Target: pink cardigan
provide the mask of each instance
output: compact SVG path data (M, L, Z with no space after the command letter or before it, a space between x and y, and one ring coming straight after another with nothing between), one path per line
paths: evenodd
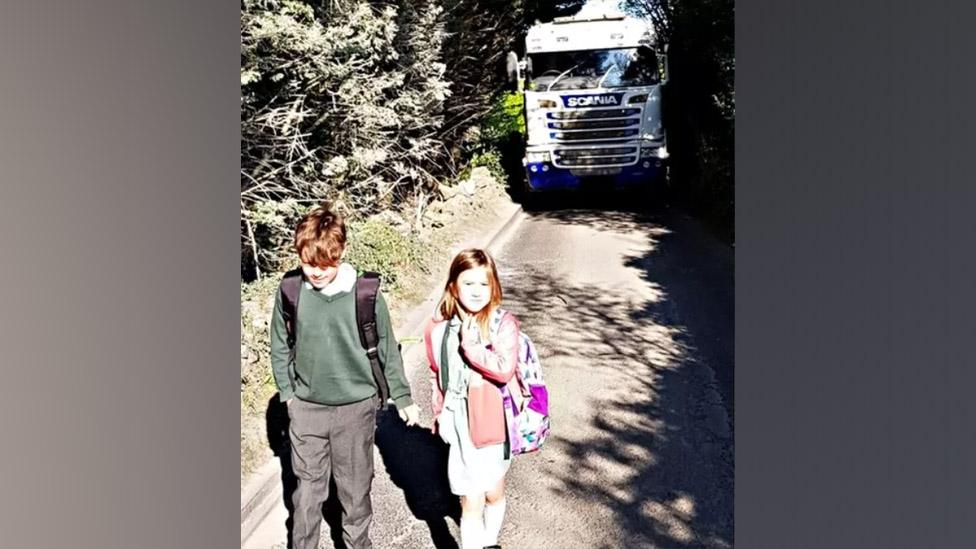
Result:
M507 429L500 387L506 385L518 407L523 397L516 375L519 339L519 323L513 314L505 312L493 340L487 344L467 341L462 336L461 351L473 370L468 390L469 429L473 444L477 448L505 442ZM446 333L447 322L437 316L428 321L425 331L425 344L431 371L432 407L435 418L439 417L443 404L446 388L440 386L440 348ZM436 420L432 430L436 432L437 424Z

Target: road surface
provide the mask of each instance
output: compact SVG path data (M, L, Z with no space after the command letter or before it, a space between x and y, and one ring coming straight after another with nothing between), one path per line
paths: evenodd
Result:
M552 437L539 453L517 457L508 476L508 514L500 542L503 547L528 549L696 547L720 548L733 546L733 249L711 237L697 220L668 210L652 213L574 207L526 213L495 253L505 293L505 307L514 312L539 349L550 394ZM446 452L438 438L421 428L405 428L391 410L378 421L372 538L377 549L456 548L458 507L446 484ZM423 425L431 425L426 363L419 344L407 343L404 354L415 397L424 412ZM281 504L243 545L247 548L285 547L287 509ZM335 547L326 525L321 547ZM337 507L329 505L330 522L335 523Z

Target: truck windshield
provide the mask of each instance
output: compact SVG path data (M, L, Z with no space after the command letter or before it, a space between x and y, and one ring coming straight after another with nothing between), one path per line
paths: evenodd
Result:
M656 55L651 49L644 47L635 48L539 53L529 55L532 67L532 72L526 88L533 91L580 89L603 87L612 88L653 85L659 83L659 75Z

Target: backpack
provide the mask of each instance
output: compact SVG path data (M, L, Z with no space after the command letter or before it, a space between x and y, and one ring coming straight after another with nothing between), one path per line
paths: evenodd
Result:
M529 453L539 450L550 434L550 422L547 387L543 379L542 368L534 345L528 335L520 330L519 341L518 362L516 372L518 382L524 394L528 394L523 403L521 409L517 408L507 386L501 388L508 432L511 456ZM494 313L490 326L492 334L496 333L505 311L498 309Z
M389 388L378 357L378 336L375 315L375 305L380 283L380 275L374 272L367 272L358 278L354 288L357 322L361 345L365 349L379 393L381 409L386 409L389 396ZM283 276L280 287L283 317L286 325L287 339L291 354L290 359L295 360L296 327L298 304L301 286L304 281L301 268L297 268L288 272Z

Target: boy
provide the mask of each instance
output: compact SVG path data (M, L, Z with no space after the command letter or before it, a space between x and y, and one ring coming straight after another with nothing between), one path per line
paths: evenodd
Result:
M378 389L369 360L360 340L357 324L355 286L358 277L355 268L342 261L346 243L346 230L343 218L332 211L327 201L302 219L295 231L295 249L300 259L303 276L294 323L294 355L289 345L281 291L277 295L271 326L271 362L281 401L286 403L289 415L293 467L298 483L292 498L294 509L292 540L294 549L318 549L322 506L328 495L330 474L334 476L339 499L343 509L342 524L344 541L349 549L371 549L368 531L372 516L370 492L373 475L373 448L376 411L379 404ZM375 315L379 339L378 354L390 392L402 419L410 426L418 424L419 410L413 403L385 301L380 293L376 300Z

